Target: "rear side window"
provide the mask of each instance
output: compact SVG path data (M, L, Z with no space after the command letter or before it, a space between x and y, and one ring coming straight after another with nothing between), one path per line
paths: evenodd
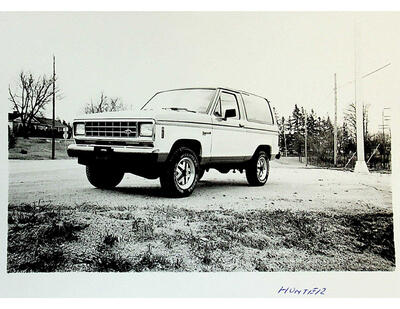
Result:
M265 124L273 124L273 120L272 115L268 101L266 99L253 95L243 94L243 99L248 121L260 123Z

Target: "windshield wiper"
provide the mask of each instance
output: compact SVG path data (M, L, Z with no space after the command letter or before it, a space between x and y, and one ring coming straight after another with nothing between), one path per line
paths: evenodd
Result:
M196 111L190 110L186 108L174 107L169 107L167 108L163 108L161 109L168 110L172 110L176 111L183 110L188 112L197 113Z

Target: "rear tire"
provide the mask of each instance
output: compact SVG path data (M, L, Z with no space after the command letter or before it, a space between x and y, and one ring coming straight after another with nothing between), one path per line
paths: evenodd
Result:
M162 188L167 195L175 197L187 197L192 193L199 179L199 161L196 154L191 149L184 147L180 147L173 152L170 159L166 162L165 169L160 177L160 181Z
M248 183L252 186L263 186L267 182L269 174L269 159L265 151L259 151L251 160L248 165L246 169L246 176Z
M87 165L86 168L86 172L87 178L90 183L97 188L104 189L110 189L116 187L120 183L124 176L124 172L111 167L106 167L94 165Z

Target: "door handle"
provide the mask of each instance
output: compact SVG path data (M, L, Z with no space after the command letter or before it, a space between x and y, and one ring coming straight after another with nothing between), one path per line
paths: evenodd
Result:
M245 126L243 124L239 124L239 127L243 128Z
M211 132L209 131L203 131L202 134L205 135L211 134Z

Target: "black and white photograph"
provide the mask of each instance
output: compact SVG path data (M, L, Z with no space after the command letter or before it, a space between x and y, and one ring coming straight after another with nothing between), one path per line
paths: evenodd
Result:
M398 249L396 245L393 192L396 153L392 148L399 102L397 77L400 57L398 35L400 16L398 12L205 12L4 12L0 14L0 29L2 39L0 93L8 123L8 150L5 165L6 191L6 246L0 248L6 255L6 276L47 275L88 275L97 273L127 275L189 274L222 275L231 273L262 276L310 274L363 274L396 275ZM292 286L281 282L271 294L325 296L329 292L324 285Z

